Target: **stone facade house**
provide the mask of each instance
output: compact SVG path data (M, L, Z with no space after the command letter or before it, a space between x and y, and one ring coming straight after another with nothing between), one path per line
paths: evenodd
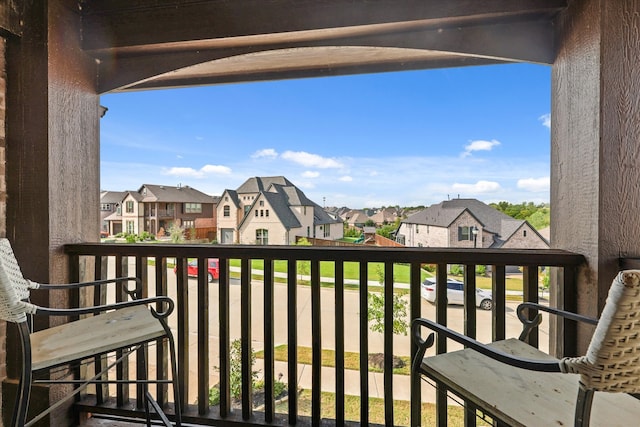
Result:
M541 249L550 248L547 240L525 220L517 220L495 209L476 199L454 199L435 204L414 214L402 221L396 236L396 241L407 246L427 247L484 248L518 248Z
M284 177L251 177L236 190L225 190L218 205L218 242L223 243L258 244L295 244L297 237L308 237L333 240L343 237L342 221L331 218L319 205L307 198L304 193Z
M206 194L188 186L172 186L144 184L136 191L127 191L121 202L121 218L112 217L110 229L116 228L115 222L120 220L122 231L132 234L139 234L145 231L154 235L164 235L174 222L186 229L196 228L196 219L203 218L214 219L214 208L217 198Z

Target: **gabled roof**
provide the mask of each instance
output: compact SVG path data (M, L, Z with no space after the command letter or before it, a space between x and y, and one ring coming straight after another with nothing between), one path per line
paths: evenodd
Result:
M303 192L296 187L292 185L288 186L284 186L277 184L272 184L267 191L272 192L276 191L282 193L287 197L288 203L291 206L312 206L316 204L307 197Z
M335 219L330 215L320 206L314 203L313 205L314 211L314 225L322 225L336 223L342 223L341 219Z
M100 198L100 203L121 203L124 198L127 194L126 190L121 192L111 191L105 191L101 193Z
M123 199L129 196L131 196L134 200L138 202L142 202L144 197L139 193L136 191L128 191Z
M261 198L265 198L270 206L273 212L278 218L283 226L288 230L294 228L299 228L301 225L294 213L290 209L286 199L286 195L279 192L262 192L256 197L251 206L251 208L241 221L238 227L241 228L245 221L253 217L249 213L252 211L253 207Z
M284 186L295 186L283 176L276 176L274 177L253 177L248 179L239 187L236 190L238 194L254 193L258 193L267 190L273 184L278 184Z
M503 221L512 221L517 223L516 229L523 221L516 220L509 216L476 199L453 199L432 205L425 209L410 216L401 222L408 223L430 225L443 227L447 227L466 210L468 211L481 222L486 231L502 235Z
M143 202L163 202L186 203L214 203L214 197L188 186L171 186L147 184L143 184L137 192L143 195ZM146 188L146 194L143 193Z
M220 201L224 202L224 195L226 194L229 196L230 200L234 205L237 208L241 207L240 206L240 202L239 197L236 191L227 189L223 192Z

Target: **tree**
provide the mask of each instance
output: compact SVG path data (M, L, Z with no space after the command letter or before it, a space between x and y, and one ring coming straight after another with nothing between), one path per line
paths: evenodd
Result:
M299 275L299 280L302 280L303 276L310 274L310 261L297 261L297 271ZM296 241L296 246L312 246L312 245L305 236Z
M184 242L184 230L181 226L176 223L178 222L172 222L168 230L170 234L172 244L173 243L180 243Z
M384 321L384 316L385 300L384 293L379 293L369 292L368 295L369 302L368 306L368 319L371 331L383 333L385 328ZM409 326L406 319L408 302L400 295L394 292L393 297L393 319L392 326L394 334L400 334L407 335ZM376 271L380 285L384 285L384 273L382 267L378 265Z

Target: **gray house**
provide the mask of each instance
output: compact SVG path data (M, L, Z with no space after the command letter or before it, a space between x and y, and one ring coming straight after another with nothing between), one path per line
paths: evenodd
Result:
M523 248L538 249L549 248L549 242L534 228L527 221L515 219L476 199L452 199L433 205L410 216L402 221L396 236L396 241L407 246L426 247L513 248Z

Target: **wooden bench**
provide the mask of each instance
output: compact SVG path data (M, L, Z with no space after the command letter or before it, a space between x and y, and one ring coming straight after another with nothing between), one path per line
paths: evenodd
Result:
M531 322L522 314L525 308L547 311L577 320L597 324L587 355L583 357L558 360L519 340L514 338L485 345L427 319L415 319L411 329L419 348L413 363L414 377L418 382L423 375L432 379L439 385L459 396L495 420L498 425L519 426L589 426L590 422L595 426L640 426L640 400L627 393L638 393L640 386L640 271L621 272L615 280L600 321L530 303L523 304L518 310L519 317L525 322L525 331L520 338L524 339L529 330L540 322L540 314ZM425 352L435 341L434 332L465 345L465 349L424 358ZM421 333L424 328L433 331L426 340L422 340Z

